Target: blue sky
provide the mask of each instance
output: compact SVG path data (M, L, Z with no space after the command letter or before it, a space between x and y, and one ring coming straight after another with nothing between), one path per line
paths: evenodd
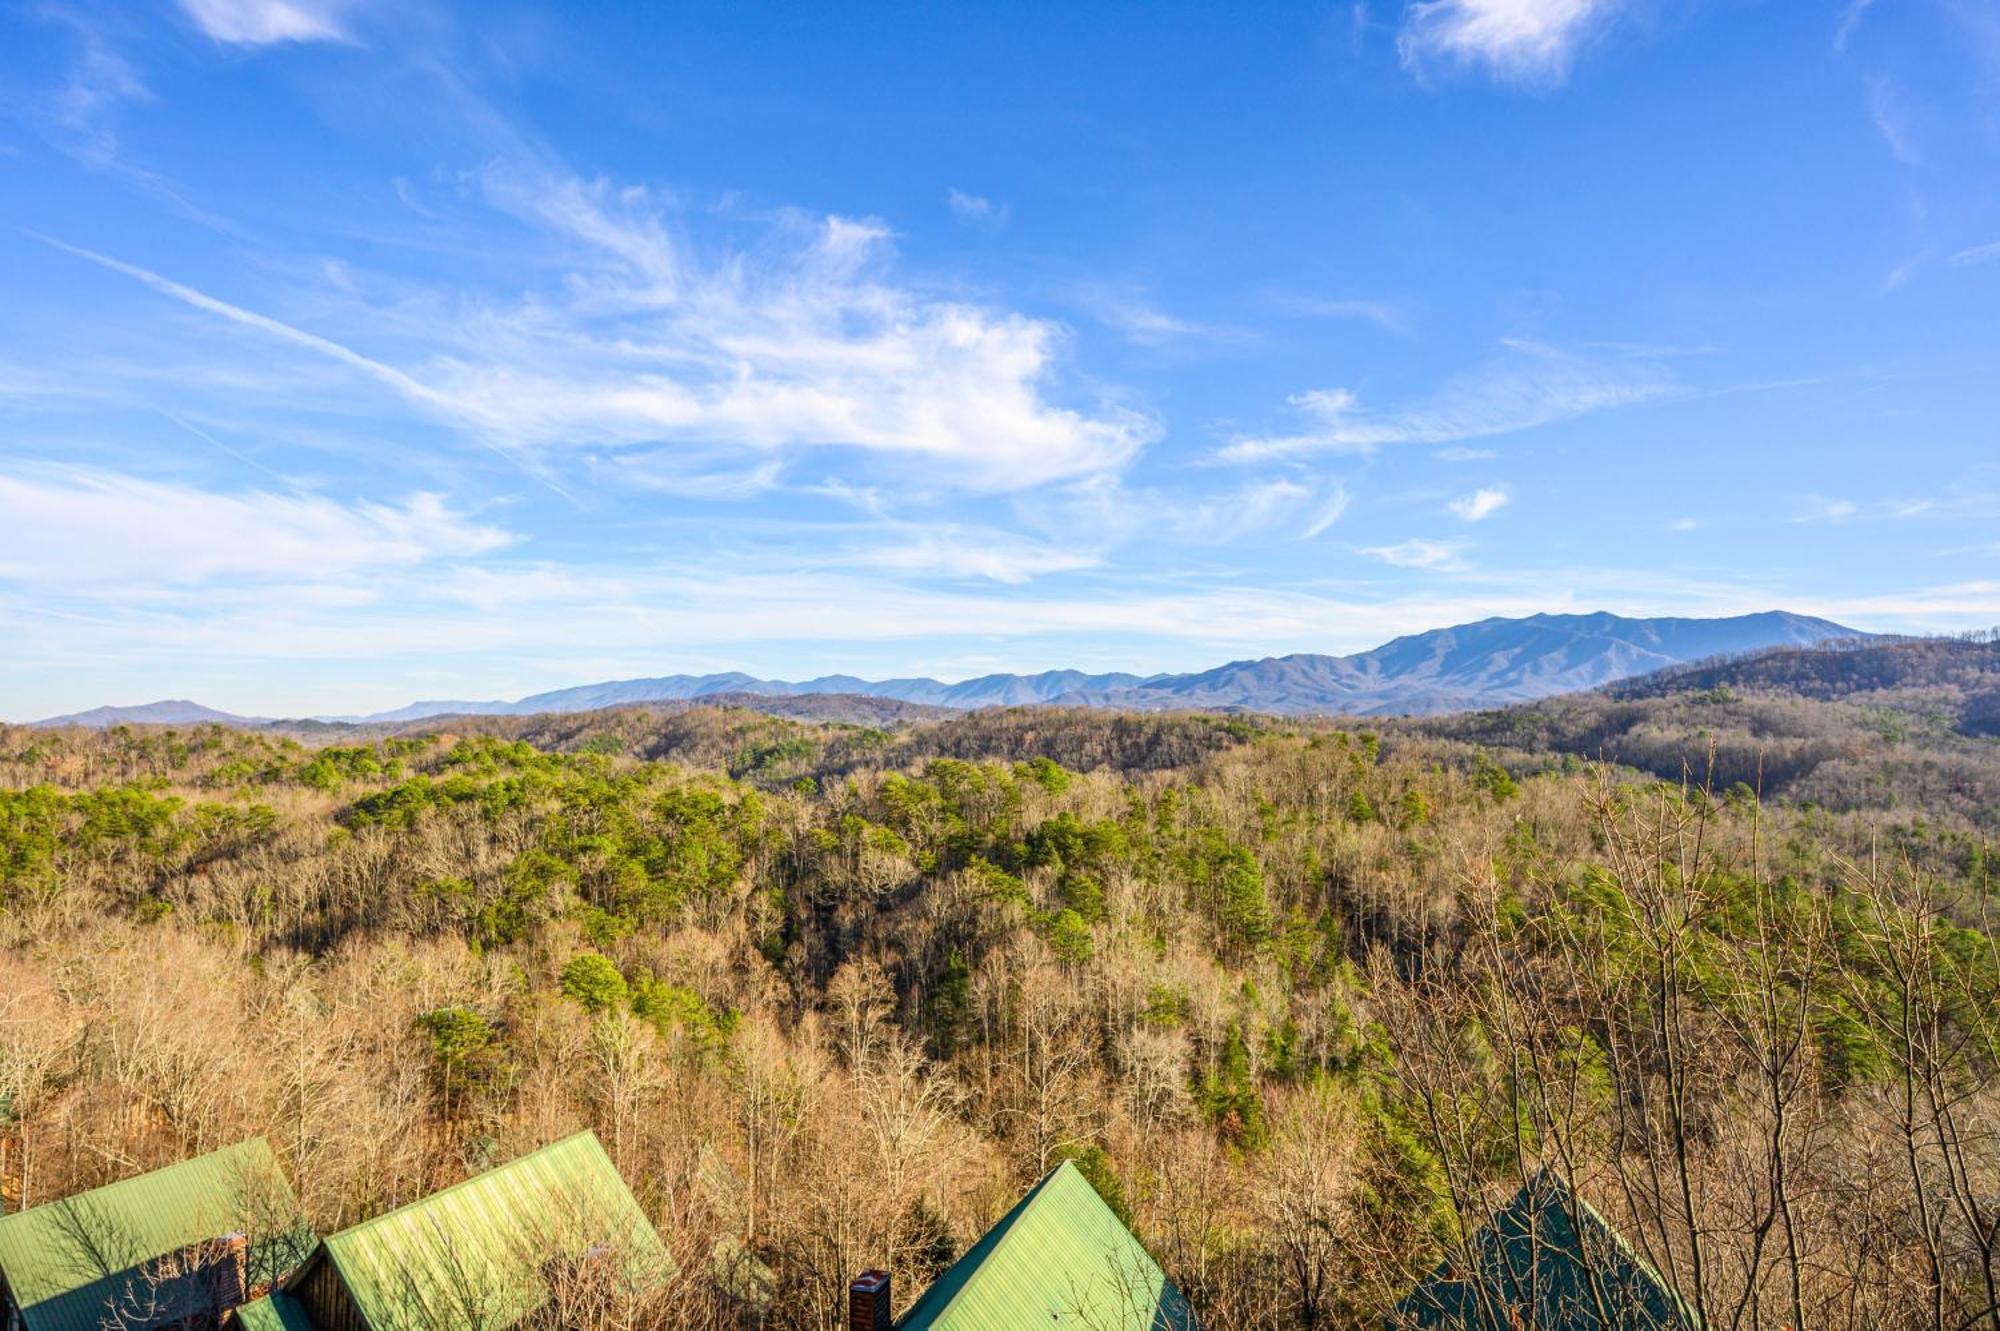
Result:
M2000 620L2000 0L1389 0L1307 5L519 5L370 0L183 0L121 7L27 0L0 14L0 716L181 695L253 713L356 710L670 671L965 676L1003 668L1188 669L1259 654L1364 649L1400 632L1544 608L1697 615L1786 607L1877 630L1970 629Z

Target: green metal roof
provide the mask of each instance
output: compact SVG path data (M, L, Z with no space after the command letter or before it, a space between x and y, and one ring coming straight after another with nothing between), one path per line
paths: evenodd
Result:
M710 1253L710 1275L717 1289L736 1302L758 1309L767 1308L776 1294L777 1274L735 1236L726 1235L715 1240Z
M208 1297L193 1278L169 1279L155 1262L224 1236L240 1232L249 1239L248 1276L251 1284L269 1283L307 1255L312 1240L291 1190L262 1138L0 1219L0 1269L30 1331L96 1331L109 1316L204 1305Z
M987 1331L992 1328L1074 1325L1100 1331L1196 1331L1192 1311L1151 1257L1076 1168L1067 1161L1047 1175L955 1264L941 1275L896 1324L900 1331Z
M1666 1282L1594 1210L1553 1173L1545 1170L1534 1178L1471 1239L1465 1252L1447 1260L1399 1304L1389 1323L1394 1328L1441 1328L1501 1331L1523 1324L1545 1331L1694 1331L1701 1323Z
M581 1133L325 1239L323 1247L358 1311L375 1331L504 1327L514 1323L549 1299L544 1273L550 1260L601 1261L621 1288L635 1292L653 1287L675 1272L673 1260L593 1133Z
M243 1331L316 1331L303 1308L289 1295L279 1292L258 1299L237 1309L235 1325Z

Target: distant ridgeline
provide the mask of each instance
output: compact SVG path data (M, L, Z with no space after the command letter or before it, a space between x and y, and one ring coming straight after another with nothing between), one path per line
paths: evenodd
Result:
M1340 656L1310 653L1242 660L1191 673L1090 673L1062 668L1033 674L994 674L951 683L923 677L876 680L833 674L799 681L761 679L738 672L616 680L543 692L515 700L430 700L370 715L313 717L316 723L386 726L444 716L561 714L640 705L730 700L795 716L877 722L996 707L1055 705L1134 711L1213 710L1275 714L1422 715L1504 705L1582 690L1680 665L1779 647L1862 640L1868 636L1824 619L1775 611L1724 618L1629 618L1606 613L1541 615L1487 620L1400 637L1372 650ZM203 721L262 724L181 699L131 707L107 707L46 719L41 725L185 724Z
M229 1327L252 1331L478 1331L522 1326L673 1328L671 1288L684 1274L592 1133L583 1132L319 1241L305 1223L268 1147L261 1139L0 1219L0 1286L8 1331L177 1331ZM1100 1331L1200 1331L1188 1302L1074 1164L1066 1162L1048 1174L898 1316L892 1272L870 1268L848 1286L848 1326L854 1331L972 1331L1074 1324ZM1398 1306L1387 1326L1475 1331L1694 1331L1697 1323L1665 1281L1558 1179L1544 1171L1478 1229ZM768 1318L768 1280L744 1279L744 1264L762 1266L746 1249L719 1245L713 1263L692 1277L727 1285L748 1327Z

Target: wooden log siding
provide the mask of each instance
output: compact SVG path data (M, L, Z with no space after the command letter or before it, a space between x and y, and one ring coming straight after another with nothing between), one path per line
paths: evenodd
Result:
M350 1298L337 1270L322 1248L293 1282L288 1292L304 1308L316 1331L371 1331L366 1320Z

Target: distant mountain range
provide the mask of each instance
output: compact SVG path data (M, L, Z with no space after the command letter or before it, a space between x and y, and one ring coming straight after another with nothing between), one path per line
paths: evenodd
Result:
M872 681L839 674L802 681L763 680L737 672L612 681L544 692L516 700L431 700L368 716L318 718L327 721L394 723L447 715L518 715L577 712L635 704L690 701L727 695L775 698L839 695L962 710L999 706L1050 704L1140 710L1195 709L1272 713L1425 714L1489 707L1587 689L1708 658L1869 636L1824 619L1774 611L1726 618L1630 618L1604 613L1498 618L1401 637L1373 650L1345 656L1302 654L1234 662L1198 673L1142 675L1054 670L1031 675L992 674L951 684L923 677ZM99 726L127 722L247 721L182 700L129 708L107 707L37 723Z
M1855 631L1828 621L1778 611L1723 619L1630 619L1606 613L1499 618L1399 638L1370 651L1344 656L1305 654L1232 663L1201 673L1158 677L1121 689L1077 691L1060 701L1139 710L1170 708L1244 710L1272 713L1427 714L1484 708L1587 689L1688 662L1782 645L1805 645L1858 636Z
M677 675L590 684L536 694L517 700L423 700L389 712L324 719L375 722L406 721L437 715L518 715L583 711L651 702L691 700L729 694L777 697L836 695L887 699L960 710L1051 702L1066 695L1090 690L1125 689L1147 682L1144 677L1123 673L1089 674L1072 670L1055 670L1033 675L995 674L951 684L922 677L871 681L848 675L830 675L799 682L759 679L738 671L700 676Z

